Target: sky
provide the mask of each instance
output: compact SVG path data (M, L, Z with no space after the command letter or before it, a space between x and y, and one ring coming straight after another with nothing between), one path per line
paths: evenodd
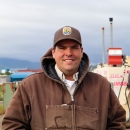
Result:
M60 0L4 0L0 0L0 58L11 58L31 61L35 62L39 62L41 57L47 52L47 50L53 46L53 42L54 34L58 29L64 26L71 26L77 28L81 33L84 52L88 54L90 60L90 64L97 64L102 62L103 58L103 42L105 45L105 60L107 63L107 58L108 56L107 51L111 46L111 34L113 38L112 43L113 41L113 47L118 47L122 48L122 54L130 56L130 15L129 17L130 11L130 0L96 0L64 0L66 1ZM109 18L113 18L112 29L113 33L111 33L111 29ZM102 31L103 26L104 28L104 36L103 38ZM104 42L102 41L104 37Z

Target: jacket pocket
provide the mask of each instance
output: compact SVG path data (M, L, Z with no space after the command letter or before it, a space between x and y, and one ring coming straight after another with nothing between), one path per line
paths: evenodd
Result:
M75 122L77 130L86 130L84 129L89 130L98 130L99 128L99 110L98 108L94 108L79 106L75 106Z
M59 105L53 105L51 106L47 105L46 108L46 130L49 129L49 130L52 129L56 129L54 130L59 129L64 129L62 130L68 129L68 130L72 128L72 106L70 105L63 106Z

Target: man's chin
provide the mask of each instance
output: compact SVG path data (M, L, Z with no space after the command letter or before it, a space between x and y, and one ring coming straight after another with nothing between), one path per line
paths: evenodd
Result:
M68 73L70 73L74 71L74 68L68 68L64 70Z
M72 71L74 69L72 68L67 68L64 70L68 71Z

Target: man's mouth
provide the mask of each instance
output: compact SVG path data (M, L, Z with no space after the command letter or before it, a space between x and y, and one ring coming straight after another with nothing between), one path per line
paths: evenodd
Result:
M69 60L71 59L67 60L63 60L67 62L72 62L74 60Z

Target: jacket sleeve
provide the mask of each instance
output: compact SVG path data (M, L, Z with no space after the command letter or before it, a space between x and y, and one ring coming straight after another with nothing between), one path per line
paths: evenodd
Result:
M110 91L110 104L108 113L108 117L107 130L115 130L113 129L118 130L116 129L121 130L125 130L126 128L126 113L124 109L121 105L117 97L112 89Z
M29 98L28 93L29 93L26 89L24 82L23 81L17 89L13 97L12 98L10 103L6 111L2 121L2 130L12 129L29 130L31 129L30 124L30 117L31 119L30 110L31 112L30 107Z

